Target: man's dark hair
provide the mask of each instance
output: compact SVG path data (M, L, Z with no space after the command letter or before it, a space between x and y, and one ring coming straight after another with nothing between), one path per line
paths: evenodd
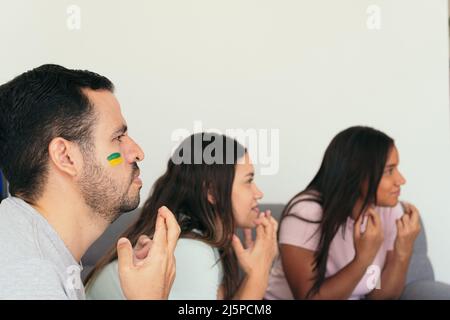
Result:
M18 76L0 87L0 168L8 181L11 195L19 196L30 203L36 201L42 193L48 171L48 145L54 138L59 137L79 143L83 150L92 145L91 131L96 118L93 106L82 90L86 89L114 91L114 87L111 81L105 77L89 71L67 69L61 66L47 64L26 72Z

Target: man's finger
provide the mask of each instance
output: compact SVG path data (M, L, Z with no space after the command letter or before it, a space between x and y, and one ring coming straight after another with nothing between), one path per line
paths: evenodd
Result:
M145 245L141 247L138 249L134 249L134 251L136 258L141 259L145 259L147 256L152 246L152 240L148 240Z
M118 268L119 274L133 268L133 250L130 241L126 238L121 237L118 241L117 246L118 264Z
M139 237L137 242L134 248L135 251L139 251L140 250L148 244L151 240L148 236L143 234Z
M180 227L174 215L173 214L167 207L164 206L159 209L159 213L165 218L165 220L167 227L167 233L168 249L170 252L174 252L180 233Z
M158 216L156 220L155 231L153 238L152 251L156 253L157 254L166 254L167 252L167 248L168 244L167 239L167 228L166 224L165 219L162 215L158 214ZM148 255L146 259L147 259L151 256L149 255Z

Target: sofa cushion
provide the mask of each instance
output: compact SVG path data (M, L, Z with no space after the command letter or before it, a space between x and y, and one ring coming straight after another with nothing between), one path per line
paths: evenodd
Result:
M404 291L401 297L401 300L450 300L450 285L442 282L429 280L420 280L413 282L406 286Z

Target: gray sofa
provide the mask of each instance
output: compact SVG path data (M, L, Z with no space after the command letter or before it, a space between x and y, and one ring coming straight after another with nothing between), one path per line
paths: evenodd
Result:
M435 281L433 269L427 254L427 242L424 227L415 243L413 256L410 265L407 276L407 284L401 298L409 300L421 299L450 299L450 285L445 283ZM96 242L91 246L82 259L83 267L82 276L83 280L96 263L105 253L110 248L115 245L120 236L131 223L138 217L139 209L128 213L124 214L112 224ZM260 208L264 210L270 209L274 217L279 218L284 205L280 204L262 204Z

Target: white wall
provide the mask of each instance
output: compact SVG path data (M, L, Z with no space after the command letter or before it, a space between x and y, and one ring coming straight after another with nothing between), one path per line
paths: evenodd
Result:
M291 0L240 0L90 1L23 0L19 1L2 1L0 5L1 65L0 83L39 64L51 62L71 67L90 69L108 76L114 81L130 131L146 151L146 159L142 165L145 187L142 194L146 196L153 181L163 170L173 144L169 139L176 128L192 129L194 120L201 120L205 128L248 128L280 130L280 169L277 175L257 177L257 181L265 192L265 202L285 202L295 193L305 187L317 169L326 146L335 134L348 126L359 124L371 125L388 133L396 139L401 158L401 168L408 181L401 197L415 203L421 211L429 238L430 254L438 279L450 282L450 238L447 231L450 226L450 177L448 51L448 13L446 0ZM381 8L381 30L369 30L366 24L368 17L366 10L370 4ZM70 4L78 5L81 10L81 29L70 30L67 25L74 22L73 15L65 13Z

